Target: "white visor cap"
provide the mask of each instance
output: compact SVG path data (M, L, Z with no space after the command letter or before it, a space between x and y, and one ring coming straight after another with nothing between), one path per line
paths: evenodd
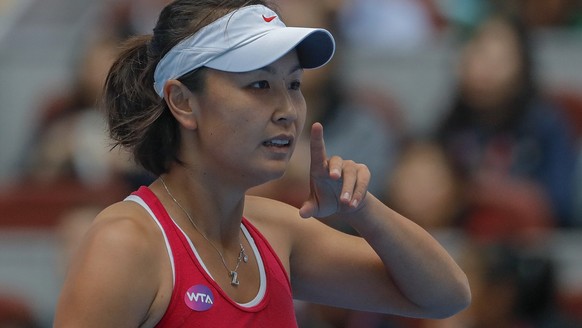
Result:
M154 75L154 88L159 96L163 98L163 88L168 80L176 79L193 70L203 66L227 72L246 72L262 68L274 62L292 50L296 49L301 67L309 69L322 66L331 60L335 51L335 42L333 36L327 30L318 28L286 27L275 12L263 5L254 5L241 8L220 18L174 46L158 63Z

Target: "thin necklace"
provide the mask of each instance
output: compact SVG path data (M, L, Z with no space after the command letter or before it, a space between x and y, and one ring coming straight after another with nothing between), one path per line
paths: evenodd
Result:
M238 275L237 271L241 263L241 262L248 263L248 258L243 245L241 241L240 246L240 251L235 268L232 270L229 269L224 257L220 251L205 235L197 226L189 213L177 200L170 191L163 178L160 175L160 179L167 193L172 199L177 206L184 212L192 225L209 244L216 250L220 257L224 266L228 273L231 280L231 286L238 286L240 283L238 279Z

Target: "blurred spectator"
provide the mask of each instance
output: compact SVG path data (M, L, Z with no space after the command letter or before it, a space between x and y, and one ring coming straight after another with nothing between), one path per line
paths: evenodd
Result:
M496 16L484 22L464 48L459 65L459 79L458 92L451 109L438 129L438 138L458 177L463 184L463 208L467 211L463 222L470 232L477 233L484 237L527 235L554 226L568 226L572 224L573 178L576 150L570 126L553 103L544 98L537 90L532 57L525 29L517 20Z
M454 223L460 211L457 199L460 197L460 189L452 168L440 146L430 141L416 140L410 142L402 148L401 153L392 176L387 182L387 192L386 201L397 211L429 231L433 231L437 229L450 228Z

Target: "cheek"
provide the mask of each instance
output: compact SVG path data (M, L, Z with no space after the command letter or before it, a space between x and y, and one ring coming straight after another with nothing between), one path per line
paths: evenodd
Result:
M229 95L224 94L216 95L212 95L212 97L207 97L202 105L202 115L203 123L212 125L223 130L232 130L233 134L241 125L248 122L252 116L252 111L243 99L234 92L228 92Z

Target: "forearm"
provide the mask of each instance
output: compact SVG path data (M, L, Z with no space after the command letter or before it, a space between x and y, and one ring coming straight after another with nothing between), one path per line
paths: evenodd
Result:
M470 298L470 293L466 276L444 248L426 231L411 221L392 210L369 193L360 209L356 213L344 214L345 218L371 246L376 252L384 264L389 275L404 296L424 310L436 316L448 316L460 310L468 305Z

